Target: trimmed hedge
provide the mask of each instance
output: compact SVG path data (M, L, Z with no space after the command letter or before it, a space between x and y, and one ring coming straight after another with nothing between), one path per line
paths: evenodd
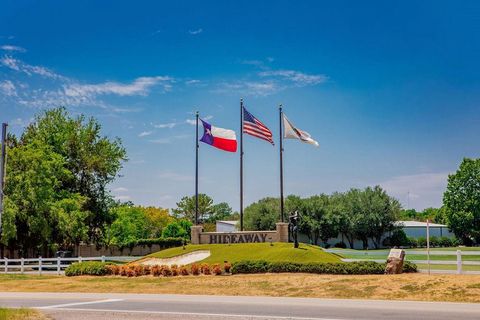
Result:
M88 262L74 263L66 268L65 273L66 276L70 276L91 275L99 276L108 275L109 271L107 266L112 263L107 263L95 261L86 261Z
M284 262L268 262L263 260L251 261L246 260L233 263L231 270L233 274L268 273L305 273L328 274L383 274L386 266L386 264L367 261L344 263L308 263L304 264L300 263ZM405 261L403 269L403 272L407 273L412 272L417 272L417 268L415 264Z
M154 245L159 245L161 249L165 249L174 247L178 247L183 245L185 241L185 239L180 237L169 237L165 238L161 238L141 239L131 241L127 243L120 247L127 248L133 248L138 245L139 246L148 246L150 247Z

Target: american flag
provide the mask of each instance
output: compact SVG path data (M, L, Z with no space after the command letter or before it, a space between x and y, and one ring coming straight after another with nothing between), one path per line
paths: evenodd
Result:
M260 121L256 118L243 107L243 132L253 136L267 141L274 145L274 142L272 136L272 132Z

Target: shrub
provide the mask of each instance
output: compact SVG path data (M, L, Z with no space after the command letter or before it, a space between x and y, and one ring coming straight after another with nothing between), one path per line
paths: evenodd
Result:
M403 270L404 273L414 273L418 272L417 267L418 266L409 261L404 261Z
M232 274L247 273L263 273L267 272L267 270L268 262L261 260L253 261L243 260L245 261L241 261L233 263L231 270L232 270Z
M172 274L171 268L170 267L166 265L162 265L161 268L161 274L164 276L171 276Z
M110 265L106 265L107 270L107 274L112 275L118 275L120 271L120 267L116 265L112 265L114 264Z
M143 274L146 275L150 275L151 273L151 266L147 265L144 265L143 268L144 268L143 270Z
M439 238L435 236L431 236L429 240L430 244L430 247L438 247L440 244Z
M161 275L161 269L159 265L155 265L151 267L151 274L156 277Z
M212 271L214 275L220 275L222 274L222 270L219 264L214 264L212 268Z
M224 269L225 273L230 273L231 268L232 266L229 262L225 262L224 265Z
M180 270L180 275L185 276L189 275L189 271L188 270L185 266L181 266L179 272Z
M199 275L201 270L200 271L200 267L196 264L192 264L191 267L191 273L194 275Z
M143 265L139 264L141 265L132 265L131 269L135 270L134 271L134 275L136 276L140 276L144 275L144 269Z
M109 274L109 270L108 267L109 263L105 263L96 261L90 261L86 262L74 263L67 267L65 271L65 275L68 276L91 275L100 276Z
M346 246L345 242L341 241L334 244L335 249L336 248L341 248L345 249L347 248L347 244Z
M391 235L385 238L382 242L384 246L389 247L401 247L410 246L410 242L404 231L401 229L397 229L393 231Z
M172 276L178 276L179 274L179 270L178 266L174 264L175 265L173 265L170 267L171 269Z
M184 238L180 237L160 237L162 238L140 239L134 241L134 246L136 245L147 246L151 247L153 245L159 245L161 249L165 249L169 248L182 246L184 242Z
M275 273L296 273L300 272L305 273L328 274L383 274L385 269L386 264L379 263L368 261L345 263L305 263L307 264L290 262L269 262L261 260L255 261L241 261L233 263L232 270L232 274L251 273L264 273L268 272ZM410 262L406 261L404 265L404 272L416 272L416 265Z
M415 240L417 240L417 246L420 247L426 247L426 244L427 242L425 237L419 237Z
M119 274L122 276L126 276L127 275L128 267L129 266L123 265L121 267L120 265L120 270Z
M409 246L414 248L418 247L418 243L416 238L412 237L407 237L409 242Z
M202 265L201 263L200 269L201 267L201 272L205 275L209 275L211 274L211 270L209 265L207 263L203 263Z

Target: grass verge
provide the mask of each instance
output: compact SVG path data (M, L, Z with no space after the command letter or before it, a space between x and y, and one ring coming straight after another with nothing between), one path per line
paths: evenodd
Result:
M23 309L20 309L0 308L0 320L46 320L50 318L48 318L39 312L35 310L22 308Z
M368 299L473 302L480 302L480 277L472 275L445 275L407 274L387 276L383 275L335 275L289 274L265 274L222 276L202 276L162 277L156 278L149 276L130 278L114 276L99 277L89 276L74 277L17 275L0 275L0 286L3 291L42 292L63 292L144 293L216 295L230 295L306 297Z

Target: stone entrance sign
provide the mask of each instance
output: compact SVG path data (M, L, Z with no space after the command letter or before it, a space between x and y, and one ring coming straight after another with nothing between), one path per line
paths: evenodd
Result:
M405 251L401 249L391 249L387 261L386 269L385 270L385 274L398 274L402 273L403 269L404 259L405 255Z
M282 223L280 222L276 224L276 231L251 231L229 232L203 232L203 226L191 226L191 244L218 244L241 243L251 243L274 242L288 242L288 223Z

